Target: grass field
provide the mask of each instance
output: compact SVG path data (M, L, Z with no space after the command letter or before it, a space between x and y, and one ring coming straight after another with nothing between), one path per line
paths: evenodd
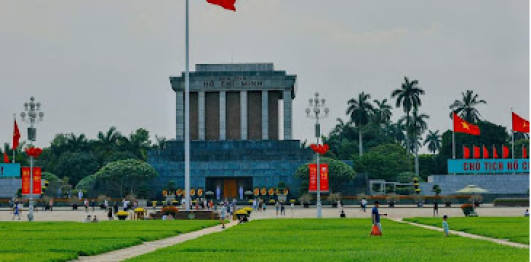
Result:
M514 242L529 244L529 218L523 217L461 217L457 218L449 218L448 222L450 229L499 239L507 239ZM417 223L440 227L442 226L442 218L407 218L403 220Z
M426 261L434 262L441 261L463 262L478 261L529 261L529 250L499 245L495 243L454 236L444 238L440 232L420 228L387 220L382 221L384 237L369 237L370 221L366 219L281 219L277 220L258 220L231 228L223 232L208 235L174 246L156 251L127 261L131 262L148 261L158 262L181 261L262 261L266 262L279 261L361 261L365 262Z
M218 221L180 221L109 221L97 223L57 222L6 222L0 223L0 262L15 261L50 262L65 261L76 258L80 255L93 255L138 244L147 241L151 241L201 229L205 227L216 225Z

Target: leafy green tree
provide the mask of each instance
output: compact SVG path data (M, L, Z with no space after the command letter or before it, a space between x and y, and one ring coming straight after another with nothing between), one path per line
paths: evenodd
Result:
M60 180L58 176L50 172L42 172L42 179L43 179L49 182L55 182Z
M127 160L121 160L107 164L96 173L96 178L101 179L108 183L122 196L127 193L135 194L138 187L141 183L146 183L158 176L158 175L154 168L145 162L138 160L131 159Z
M434 154L438 151L441 146L441 137L439 133L439 129L434 132L430 130L427 135L424 142L424 145L428 145L428 150Z
M410 116L406 116L399 120L403 121L404 120L409 123L408 133L408 137L413 138L413 147L415 154L415 172L418 176L419 174L418 151L419 150L420 138L421 134L427 129L427 124L426 120L430 117L425 114L419 114L418 109L414 109L412 114Z
M147 160L147 150L151 148L151 142L149 139L149 131L140 127L139 129L129 135L129 137L121 137L118 144L121 150L130 152L136 155L140 159Z
M388 99L379 100L375 99L374 102L376 106L374 109L374 122L379 125L384 124L386 125L390 123L391 118L392 114L392 106L388 104L387 103Z
M420 96L425 94L425 92L418 84L418 80L414 80L410 81L408 77L404 77L404 83L402 83L401 88L394 90L391 95L392 98L396 98L396 107L402 107L406 115L406 130L409 130L410 124L409 122L410 118L410 114L413 109L416 109L421 106L421 101ZM410 149L409 142L409 136L406 131L406 148ZM405 151L409 153L409 150Z
M362 156L363 154L362 130L362 126L368 124L374 109L370 101L371 96L363 92L359 94L357 99L352 98L348 102L348 106L346 114L350 116L352 122L358 127L359 142L359 155Z
M88 192L91 191L96 185L97 179L96 175L89 175L80 180L77 184L75 188L79 190L85 190L83 191Z
M116 153L118 146L118 142L122 136L120 132L117 131L116 127L112 126L106 133L100 131L97 136L97 140L93 141L93 148L99 160L100 164L103 164L108 161L110 155Z
M488 104L484 99L478 100L478 94L474 94L473 90L468 90L465 92L461 92L462 96L461 100L455 100L453 104L449 106L452 111L450 114L451 119L452 117L453 111L468 122L474 123L480 120L481 115L476 107L481 104Z
M87 176L95 173L99 168L98 162L92 153L72 152L66 152L59 157L57 164L52 172L56 174L62 178L66 176L70 177L70 183L75 185L82 179Z
M398 174L409 170L410 166L410 158L407 156L403 147L397 144L382 144L373 148L361 157L355 157L354 162L357 172L363 173L367 173L370 179L384 179L388 181L395 181Z
M336 192L340 190L343 183L355 179L356 173L352 167L348 165L341 161L328 158L324 157L320 159L320 163L327 163L329 168L329 182L330 192ZM296 170L295 177L302 179L303 183L301 183L301 192L307 192L308 190L309 171L308 164L303 164Z
M411 172L402 172L398 174L396 178L396 181L402 183L410 183L412 182L414 178L419 178L415 173Z

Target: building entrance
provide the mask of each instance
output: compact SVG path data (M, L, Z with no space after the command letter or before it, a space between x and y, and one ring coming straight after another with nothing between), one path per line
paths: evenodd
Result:
M232 178L208 177L206 177L206 191L210 191L214 192L214 196L216 199L223 200L226 198L227 200L236 199L238 200L245 199L245 191L252 191L252 178L230 177Z

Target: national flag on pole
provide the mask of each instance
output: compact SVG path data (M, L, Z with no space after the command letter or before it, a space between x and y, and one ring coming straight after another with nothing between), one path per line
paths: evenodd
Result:
M19 145L19 140L21 136L19 130L18 126L15 119L14 124L13 141L13 150L15 150Z
M460 117L454 112L453 117L454 132L464 133L474 135L480 135L480 130L478 126L476 125L471 124L467 122Z
M483 150L483 158L489 158L489 153L487 148L483 145L482 152Z
M494 159L498 159L499 157L496 150L496 148L493 144L493 157Z
M529 123L529 121L521 117L513 112L512 115L512 119L513 131L519 132L528 133L530 132Z
M523 144L522 149L522 157L523 159L527 159L528 157L527 150L525 146Z
M504 159L508 158L510 152L508 147L504 145L502 145L502 158Z
M236 0L207 0L208 3L220 6L224 8L225 9L229 10L236 11L235 4Z
M5 151L3 155L4 159L3 162L5 163L9 163L10 161L8 156L6 152Z
M473 158L476 159L480 158L480 147L473 146Z
M465 159L469 159L470 157L470 149L468 147L464 146L463 147L463 158Z

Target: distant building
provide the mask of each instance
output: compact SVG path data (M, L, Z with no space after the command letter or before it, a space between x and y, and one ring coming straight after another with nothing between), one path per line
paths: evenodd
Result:
M240 192L251 191L256 187L270 189L278 186L279 182L285 182L292 194L298 194L301 182L293 176L300 165L312 160L313 155L310 149L301 149L300 141L292 138L292 100L296 97L297 75L287 75L285 71L275 71L272 62L262 64L196 64L196 72L190 72L190 119L191 163L190 184L192 189L201 189L205 192L210 191L220 194L220 198L239 198ZM184 189L184 100L184 73L179 77L170 77L172 88L176 94L176 139L168 142L165 150L149 151L148 161L160 174L155 183L156 187L161 190L172 180L177 188Z

